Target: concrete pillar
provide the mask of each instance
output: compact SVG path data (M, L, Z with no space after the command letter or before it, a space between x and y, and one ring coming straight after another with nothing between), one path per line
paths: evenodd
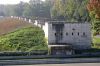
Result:
M24 21L27 21L26 17L25 19L24 17Z
M20 20L21 20L20 16L19 19Z
M38 25L38 21L36 19L34 25L38 26L36 25Z
M12 15L11 18L14 18Z
M33 20L29 19L29 23L32 23L32 21Z

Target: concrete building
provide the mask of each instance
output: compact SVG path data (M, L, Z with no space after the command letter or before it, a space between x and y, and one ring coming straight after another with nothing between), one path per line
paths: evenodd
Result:
M47 38L48 42L48 47L50 50L50 54L55 55L55 54L59 55L57 54L65 55L69 55L73 54L73 50L76 50L87 49L91 48L91 37L90 24L88 23L74 23L60 22L50 22L45 24L45 28L44 33L45 31L45 37Z
M91 48L91 41L92 43L91 38L91 28L89 23L70 23L62 21L49 21L44 23L46 24L42 26L44 27L42 27L45 33L45 36L47 40L49 51L50 54L53 55L69 55L73 54L74 50L78 50L89 49Z

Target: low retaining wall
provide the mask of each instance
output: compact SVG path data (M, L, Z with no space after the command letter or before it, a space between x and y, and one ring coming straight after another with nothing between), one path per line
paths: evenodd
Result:
M88 54L84 55L71 55L67 56L63 55L64 56L58 55L40 55L26 56L0 56L0 60L11 60L24 59L52 59L56 58L54 59L60 58L58 59L63 58L91 58L95 57L93 58L99 57L100 59L100 54Z

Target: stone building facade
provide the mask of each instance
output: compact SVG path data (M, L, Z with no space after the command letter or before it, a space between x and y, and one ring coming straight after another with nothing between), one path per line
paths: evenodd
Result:
M52 55L69 55L73 54L73 51L76 50L90 49L91 47L91 41L92 43L91 38L91 27L89 23L77 23L73 22L75 23L70 23L62 21L47 21L49 22L45 22L45 23L42 28L43 28L45 35L45 36L47 39L48 46L49 50L49 53Z
M33 20L28 19L28 22L37 26L43 29L45 34L45 37L47 40L49 50L49 54L54 55L72 55L74 52L74 50L79 50L90 49L91 47L92 40L91 39L91 24L86 22L83 23L79 22L73 22L57 21L50 21L41 19L32 21ZM20 19L23 20L27 21L27 20L26 18L16 17L12 16L11 18L16 18L20 20Z

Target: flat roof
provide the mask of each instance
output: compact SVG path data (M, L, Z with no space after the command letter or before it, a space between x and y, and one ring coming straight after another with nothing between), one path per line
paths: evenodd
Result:
M49 24L53 23L51 24L55 23L53 24L60 24L58 23L62 24L65 23L76 24L74 23L83 24L87 24L85 23L90 24L89 22L73 22L61 21L45 21L49 23Z

